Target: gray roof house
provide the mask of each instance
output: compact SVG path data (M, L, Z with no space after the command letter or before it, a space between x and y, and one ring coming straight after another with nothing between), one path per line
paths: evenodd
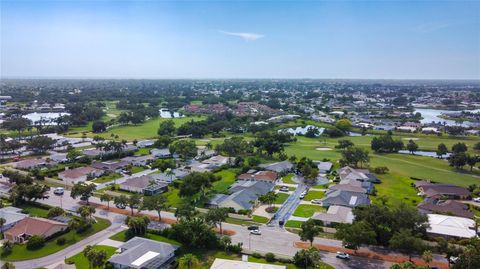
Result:
M189 174L190 173L186 171L181 169L175 169L171 170L172 174L170 174L165 172L161 173L151 174L149 175L151 178L156 180L160 182L170 183L174 180L177 179L181 179L185 177L185 176Z
M317 166L319 170L319 173L324 174L329 173L332 168L333 164L332 163L327 161L328 162L318 161L314 161L314 162Z
M368 181L374 183L378 183L381 181L367 169L355 169L348 166L344 167L336 170L338 175L341 180L350 179L355 179L361 181Z
M366 194L359 193L339 190L335 190L327 192L326 196L322 200L322 205L327 206L336 205L350 207L356 207L362 205L366 205L370 204L370 200Z
M169 268L169 265L173 263L175 259L175 252L178 248L178 246L166 243L139 237L134 237L119 247L120 253L113 255L108 261L113 264L115 269L132 268Z
M267 170L274 171L278 173L283 173L288 172L292 170L294 166L291 162L287 161L281 161L283 162L279 162L268 164L262 164L259 166Z
M153 178L148 175L143 176L130 178L125 181L126 182L121 183L119 188L122 190L131 192L142 193L146 195L153 195L164 192L168 190L168 184L166 183L158 182Z
M167 148L163 148L161 149L153 149L149 152L155 157L160 158L168 158L172 157L172 154L171 154L169 149Z
M13 207L6 207L0 209L0 218L1 218L5 219L5 222L3 226L3 230L5 231L9 229L15 225L17 223L27 217L29 216L26 214L21 213L22 209Z
M122 159L122 161L124 161L132 165L137 166L145 166L149 163L155 160L155 157L151 155L145 155L141 156L129 156Z
M141 140L143 141L138 141L136 145L136 146L140 148L149 147L154 145L154 141L152 140Z
M325 213L318 213L313 216L312 219L321 221L326 225L328 225L340 223L347 223L351 224L353 222L354 216L352 212L352 208L348 207L334 205L329 207L327 212Z
M274 189L275 184L271 182L259 181L248 181L240 180L232 185L229 191L229 195L222 194L218 194L206 205L209 207L232 208L236 210L236 211L241 210L252 209L259 196L260 196Z

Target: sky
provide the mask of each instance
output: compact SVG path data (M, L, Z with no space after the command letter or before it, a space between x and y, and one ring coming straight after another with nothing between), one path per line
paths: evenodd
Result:
M1 0L0 32L0 73L0 77L101 78L329 78L394 79L480 79L480 1L238 1L85 1Z

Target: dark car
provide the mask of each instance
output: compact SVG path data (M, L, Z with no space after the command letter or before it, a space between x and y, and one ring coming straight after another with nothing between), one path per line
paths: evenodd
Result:
M285 222L284 220L280 220L279 223L280 226L283 226Z
M121 209L126 209L126 206L124 205L119 204L115 206L118 208Z
M257 230L260 228L258 226L252 225L248 227L248 230Z

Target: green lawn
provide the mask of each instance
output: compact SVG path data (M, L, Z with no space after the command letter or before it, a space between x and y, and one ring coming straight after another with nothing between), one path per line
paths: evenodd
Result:
M122 177L122 175L118 173L110 173L112 174L105 175L97 178L93 180L93 182L98 183L104 183L109 182Z
M144 237L153 240L163 242L179 246L181 244L180 243L174 240L149 232L148 231ZM126 233L127 233L128 230L124 230L110 237L110 239L118 241L125 242L129 240L131 238L128 238Z
M253 215L252 218L254 222L266 224L267 222L268 224L269 218L261 216L255 215Z
M110 221L105 219L97 218L97 222L92 226L92 228L85 232L78 235L74 230L60 236L54 238L46 242L45 246L39 249L35 250L29 250L26 248L26 244L15 244L12 251L9 255L4 256L4 255L1 256L2 260L7 261L15 261L28 260L43 257L59 251L84 239L100 231L105 229L111 225ZM58 238L65 238L67 242L63 245L58 245L56 242Z
M148 120L141 124L137 125L129 125L113 127L109 129L106 132L98 134L88 133L87 136L92 137L96 135L109 139L111 136L111 134L118 135L120 140L124 139L129 141L153 138L156 137L160 122L168 120L167 119L157 118L155 119ZM176 118L172 119L175 123L176 127L178 127L184 123L192 120L197 121L202 120L206 118L205 116L191 116L193 117ZM68 133L77 132L79 133L72 135L74 136L81 136L81 131L91 131L91 122L89 125L84 128L74 128Z
M137 156L147 155L151 153L150 152L151 148L145 147L147 148L140 148L136 151L134 155Z
M302 221L292 220L288 220L285 225L285 227L290 228L301 228L302 223L303 223Z
M324 197L325 193L326 192L320 191L308 191L307 195L303 198L305 199L303 200L310 201L314 199L320 199Z
M214 174L221 177L221 180L212 183L213 186L212 189L219 193L223 193L227 191L230 186L235 182L236 178L237 169L225 169L227 170L223 170L216 173Z
M293 172L292 174L291 172L290 174L288 174L282 178L282 182L288 184L298 184L291 179L295 176L294 175Z
M47 218L49 208L50 207L45 205L29 204L22 204L17 206L19 208L21 208L23 213L28 214L31 216L36 217L40 217Z
M141 172L145 170L145 168L138 166L132 166L132 168L130 170L131 173L133 174Z
M302 217L308 218L313 216L315 212L324 212L326 211L325 208L324 208L320 206L307 204L300 204L296 209L293 214L293 216Z
M172 186L170 187L169 187L168 191L164 193L164 194L167 199L169 205L173 207L177 207L181 202L181 199L179 195L179 189L175 188Z
M289 195L289 194L284 193L280 192L276 194L278 194L278 196L276 200L275 199L275 204L282 204L288 199Z
M76 269L89 268L89 266L90 266L88 261L81 251L80 253L77 254L71 257L66 260L66 263L71 264L75 264ZM117 248L109 246L100 245L96 245L92 247L94 248L92 249L99 250L105 250L107 254L107 259L108 259L114 254L117 249Z

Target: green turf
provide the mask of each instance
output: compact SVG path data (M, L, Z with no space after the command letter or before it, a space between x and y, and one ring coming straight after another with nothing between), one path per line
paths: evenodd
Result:
M136 151L134 155L137 156L147 155L151 153L150 152L151 148L145 147L147 148L140 148Z
M74 264L77 269L85 268L89 268L90 267L89 263L87 259L82 252L79 253L67 259L66 262L69 264ZM105 250L107 254L107 260L114 254L117 249L117 248L109 246L100 245L97 245L93 246L93 249L98 250Z
M133 174L141 172L145 170L145 168L138 166L132 166L132 168L130 170L131 173Z
M277 204L282 204L288 199L289 195L290 194L279 192L278 191L278 196L274 203Z
M300 204L296 209L293 214L293 216L302 217L308 218L313 216L315 212L324 212L326 211L325 208L324 208L320 206L307 204Z
M268 223L269 219L269 218L261 216L255 215L253 215L252 218L253 221L258 223L262 223L264 224Z
M40 217L47 218L48 214L48 206L38 206L34 204L23 204L16 206L20 208L21 208L24 213L34 217Z
M303 200L308 201L310 201L314 199L320 199L324 197L325 193L326 192L320 191L308 191L307 195L305 196Z
M181 201L181 199L179 195L179 189L175 188L172 186L170 186L168 191L164 193L164 194L167 199L169 205L173 207L177 207L180 205Z
M111 225L110 221L105 219L97 218L97 222L92 226L92 228L85 232L78 235L74 230L60 236L54 238L46 242L45 246L39 249L35 250L29 250L26 248L26 244L15 244L12 251L9 255L1 255L2 260L7 261L17 261L34 259L46 256L59 251L84 239L104 229L105 229ZM65 238L67 242L63 245L58 245L56 242L58 238Z
M148 231L144 237L153 240L163 242L179 246L181 244L180 243L174 240L167 238L163 236L159 235L149 232ZM110 237L110 239L117 241L125 242L129 240L131 238L128 238L127 233L128 230L124 230Z
M282 178L282 182L288 184L298 184L291 179L295 176L293 175L295 174L291 173L289 174L288 174L283 177Z
M223 170L216 173L214 174L221 177L221 180L217 181L212 184L213 185L212 189L220 193L226 192L231 185L235 182L236 178L236 174L237 170L235 169L225 169L227 170Z
M160 122L168 120L161 118L154 119L148 120L141 124L137 125L130 125L118 126L110 128L107 132L97 134L89 133L87 135L88 137L92 137L96 135L103 137L107 139L111 138L111 134L118 135L120 140L124 139L129 141L145 139L154 138L156 137ZM195 116L191 117L188 117L171 119L175 122L176 127L178 127L184 123L192 120L197 121L205 119L205 116ZM81 136L81 131L91 131L91 122L90 125L90 130L87 125L87 127L81 129L77 128L74 128L68 133L77 132L79 133L72 135L77 137Z
M290 228L301 228L302 223L303 223L302 221L292 220L288 220L285 225L285 227Z
M105 175L97 178L93 180L93 182L98 183L104 183L109 182L122 177L122 175L118 173L113 173L111 174Z

